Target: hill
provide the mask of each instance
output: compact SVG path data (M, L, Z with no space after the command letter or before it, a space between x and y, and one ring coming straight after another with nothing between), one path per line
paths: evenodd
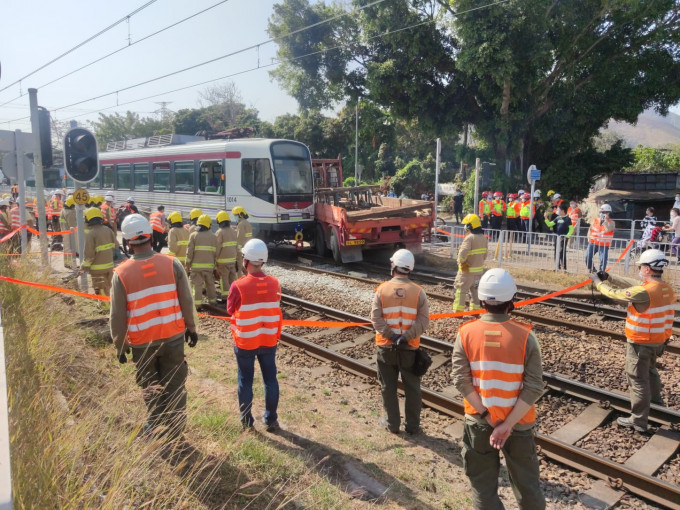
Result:
M628 147L635 147L640 144L647 147L662 148L672 145L680 144L680 115L670 112L667 117L662 117L652 110L646 110L639 117L636 125L621 122L611 121L608 126L604 131L613 131L623 137Z

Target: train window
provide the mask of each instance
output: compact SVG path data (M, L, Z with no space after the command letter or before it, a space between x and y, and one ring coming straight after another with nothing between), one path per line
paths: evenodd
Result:
M135 190L148 191L150 190L149 181L149 166L147 162L142 164L134 164L134 184Z
M224 175L222 163L221 161L201 161L200 166L200 175L199 190L202 192L208 193L225 194L224 182Z
M277 193L280 195L305 193L304 194L312 193L313 187L312 170L310 166L309 153L307 149L304 145L298 143L284 142L274 142L271 149L273 160L274 170L277 186Z
M194 164L193 160L188 162L175 162L175 192L194 192L195 189L194 184Z
M170 191L170 164L167 162L163 162L161 163L153 163L152 169L153 173L153 191L168 192Z
M131 190L131 173L129 164L122 164L117 166L117 178L116 189Z
M101 167L102 177L102 188L109 189L114 189L114 169L112 165L105 165Z
M243 159L242 163L241 186L251 194L271 203L274 203L273 190L273 184L270 164L268 159Z

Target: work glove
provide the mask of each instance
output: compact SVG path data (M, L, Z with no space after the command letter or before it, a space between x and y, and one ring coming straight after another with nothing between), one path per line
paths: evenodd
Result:
M118 357L118 359L119 363L123 364L127 363L127 358L126 354L129 354L131 351L129 347L128 349L124 350Z
M607 272L603 271L598 271L597 274L598 278L602 281L606 281L609 277L609 275Z
M198 340L198 336L196 332L192 332L187 329L185 332L185 342L187 342L190 348L192 348L196 346Z
M599 285L602 281L598 273L599 272L591 272L589 276L595 286Z
M395 340L392 341L397 348L408 345L408 341L403 335L399 335Z

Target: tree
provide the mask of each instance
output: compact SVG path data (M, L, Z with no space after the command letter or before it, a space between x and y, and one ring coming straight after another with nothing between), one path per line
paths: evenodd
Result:
M645 147L639 145L632 151L634 158L634 162L624 170L632 172L680 172L680 155L669 150L664 150Z
M108 142L120 141L137 138L149 137L154 135L173 132L172 125L166 125L160 120L148 117L140 118L139 114L127 111L125 115L117 113L110 115L100 113L98 120L93 123L94 133L100 146L105 147Z

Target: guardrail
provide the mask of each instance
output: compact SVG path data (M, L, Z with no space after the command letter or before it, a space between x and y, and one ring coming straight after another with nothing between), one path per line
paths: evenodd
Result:
M4 335L0 307L0 510L11 510L13 505L11 479L10 448L10 440L8 418L8 405L5 354Z

